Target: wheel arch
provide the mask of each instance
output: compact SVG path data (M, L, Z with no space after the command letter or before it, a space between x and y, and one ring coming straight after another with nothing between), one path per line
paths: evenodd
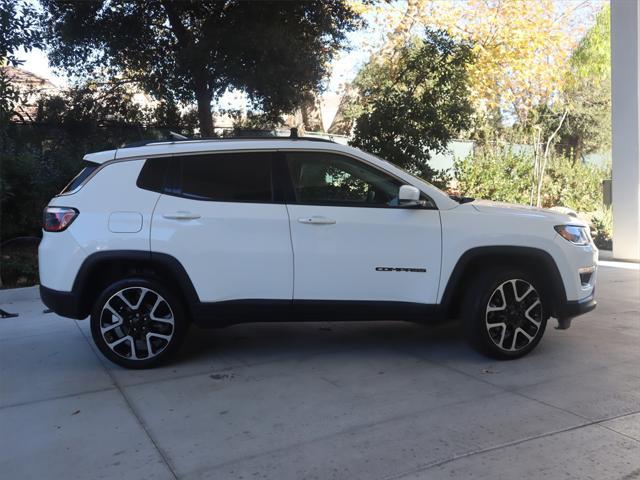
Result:
M448 319L457 316L460 312L460 306L466 281L483 268L499 266L523 268L534 273L538 279L543 280L542 285L544 289L543 293L551 302L550 315L557 316L559 306L566 301L566 290L559 269L551 254L541 249L532 247L510 246L485 246L470 249L464 252L460 257L447 281L440 304L444 314Z
M72 291L78 302L78 309L82 318L88 316L96 300L100 294L107 286L115 281L134 276L151 277L162 283L168 288L173 289L184 303L188 313L192 314L193 305L199 303L199 297L186 271L180 262L174 257L167 254L144 251L130 250L111 250L91 254L84 261L77 274L73 284Z

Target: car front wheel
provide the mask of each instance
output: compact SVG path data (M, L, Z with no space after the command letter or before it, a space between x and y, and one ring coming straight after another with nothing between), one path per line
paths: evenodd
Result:
M540 285L537 279L523 271L507 269L494 269L477 276L466 296L463 309L463 321L467 338L476 349L489 356L500 359L512 359L521 357L533 350L540 341L545 331L549 310Z
M91 330L94 341L101 352L111 361L126 368L149 368L155 366L170 357L178 347L186 329L186 319L182 305L178 298L154 280L140 278L128 279L116 282L105 289L96 302L91 317Z

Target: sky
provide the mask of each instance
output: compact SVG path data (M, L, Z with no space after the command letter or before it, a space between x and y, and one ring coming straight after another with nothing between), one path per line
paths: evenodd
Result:
M368 26L364 29L348 34L346 43L350 48L337 53L331 65L331 74L326 83L326 90L323 95L323 99L332 106L340 95L342 87L353 79L361 67L366 63L373 48L382 43L389 28L382 22L377 22L370 16L365 16ZM70 81L64 73L54 71L49 64L46 53L38 49L27 52L19 52L17 56L25 62L21 68L48 79L57 86L63 88L69 85ZM597 8L607 0L555 0L555 6L559 10L585 6L576 10L577 21L589 25L593 20L591 15L594 9L586 8L590 5ZM232 92L227 94L215 103L222 108L240 108L244 102L244 95ZM403 11L403 0L397 0L389 4L389 8L399 12ZM445 1L464 1L462 0L441 0Z

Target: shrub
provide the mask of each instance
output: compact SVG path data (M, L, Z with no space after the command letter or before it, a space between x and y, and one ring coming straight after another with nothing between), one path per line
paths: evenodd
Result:
M454 162L454 176L456 183L456 188L461 195L497 201L522 204L529 202L532 173L532 164L531 159L523 155L514 154L504 150L487 151L479 150L476 154Z
M594 242L599 249L610 250L612 249L612 211L610 207L602 207L591 218L591 229Z
M486 150L482 149L474 155L454 163L454 175L460 195L521 204L529 204L533 171L533 158L529 155L512 153L505 149ZM602 180L610 175L608 170L560 156L551 157L546 169L543 189L542 206L546 208L557 206L564 206L580 212L593 212L602 206Z
M564 206L580 212L592 212L601 208L603 203L602 192L602 181L610 176L608 170L562 156L553 157L547 168L545 182L543 188L543 206L547 207L558 206Z

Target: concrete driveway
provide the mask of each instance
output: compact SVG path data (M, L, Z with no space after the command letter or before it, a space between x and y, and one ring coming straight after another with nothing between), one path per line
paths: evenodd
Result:
M549 328L540 346L527 358L510 362L492 362L468 349L454 327L431 328L395 322L242 325L216 331L191 330L180 356L169 366L151 371L126 371L101 358L91 343L87 321L77 322L42 313L43 305L37 300L4 303L1 308L21 314L18 318L0 319L0 476L7 479L318 479L423 479L456 478L493 479L551 478L640 479L640 273L634 264L628 268L601 267L598 290L599 308L576 320L568 332Z

